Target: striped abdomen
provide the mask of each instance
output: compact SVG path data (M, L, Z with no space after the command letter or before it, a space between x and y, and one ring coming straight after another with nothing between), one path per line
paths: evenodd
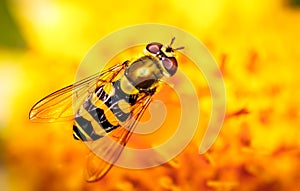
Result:
M97 88L85 101L82 106L76 114L75 119L75 123L73 126L73 135L75 139L84 141L91 140L95 140L105 136L105 134L119 127L121 122L126 121L131 115L130 111L130 107L135 104L137 98L137 94L130 94L126 93L122 89L120 84L121 80L106 84Z

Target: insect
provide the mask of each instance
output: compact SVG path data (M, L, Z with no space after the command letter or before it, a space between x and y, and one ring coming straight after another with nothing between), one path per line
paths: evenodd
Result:
M118 159L130 137L139 120L150 103L153 95L157 92L158 88L161 84L163 79L173 76L177 72L178 64L175 55L176 51L185 47L171 48L175 38L172 38L171 43L167 46L157 42L147 43L144 55L132 61L128 60L120 64L115 65L101 72L84 79L50 94L42 99L33 106L29 114L29 119L34 121L49 122L72 120L74 121L73 130L73 135L74 139L91 143L97 152L109 159L110 162L102 161L93 151L87 156L86 179L91 182L96 181L104 177ZM114 140L113 144L106 144L102 140L110 136Z

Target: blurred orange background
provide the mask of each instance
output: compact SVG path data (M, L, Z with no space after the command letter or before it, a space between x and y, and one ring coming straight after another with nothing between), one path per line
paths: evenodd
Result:
M2 191L52 190L167 190L204 190L215 191L230 190L261 191L298 190L300 186L300 150L299 111L300 93L297 89L300 81L299 69L300 57L299 44L300 24L300 4L298 0L231 1L227 0L146 1L104 1L46 1L5 0L0 2L0 104L0 185ZM115 167L104 179L96 183L86 183L82 177L85 155L85 146L72 138L72 123L46 124L31 123L28 119L28 112L35 102L46 95L73 82L79 64L89 50L99 39L116 30L127 26L149 22L167 24L176 26L194 35L205 44L219 63L226 84L227 108L227 116L218 139L211 149L205 155L197 155L197 137L185 151L167 164L147 170L132 170ZM209 96L199 88L200 101L205 110L209 110ZM190 71L191 79L198 77Z

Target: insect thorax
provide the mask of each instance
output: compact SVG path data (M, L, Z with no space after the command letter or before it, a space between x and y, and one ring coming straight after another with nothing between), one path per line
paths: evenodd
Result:
M133 62L125 71L125 75L130 83L139 91L144 90L148 90L156 84L163 76L162 70L158 59L154 57L150 56L144 56L134 61Z

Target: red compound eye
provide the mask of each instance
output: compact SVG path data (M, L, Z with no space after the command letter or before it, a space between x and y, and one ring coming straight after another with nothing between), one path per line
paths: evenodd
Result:
M162 48L163 45L159 43L153 42L155 43L151 43L146 46L146 48L150 53L154 54L158 54L159 53L161 48Z
M177 70L178 65L177 63L177 59L176 61L175 57L165 57L162 61L164 67L171 76L175 74Z

